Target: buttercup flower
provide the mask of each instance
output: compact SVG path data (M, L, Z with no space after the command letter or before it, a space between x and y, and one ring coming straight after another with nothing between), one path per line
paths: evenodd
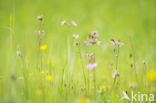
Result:
M30 78L32 75L32 73L29 73Z
M147 73L147 78L151 80L156 80L156 70L149 70Z
M36 92L37 95L39 95L43 92L39 89L37 89Z
M96 66L97 68L97 63L96 62L92 64L88 64L87 67L87 68L91 70L95 68Z
M44 72L40 72L41 75L45 73Z
M50 81L53 80L53 76L48 75L47 77L46 75L46 80Z
M78 99L77 98L76 103L89 103L89 99L85 98L86 97L82 97Z
M47 49L47 45L46 44L41 46L40 45L40 50L44 50L43 51Z

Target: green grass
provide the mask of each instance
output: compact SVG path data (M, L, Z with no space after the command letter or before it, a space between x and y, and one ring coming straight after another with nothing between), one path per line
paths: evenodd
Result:
M156 12L155 14L156 6L156 0L76 0L78 1L70 0L0 0L0 103L74 103L79 98L84 97L90 101L90 103L129 103L129 101L121 100L121 95L123 91L127 91L129 96L131 91L150 94L149 93L156 94L156 84L155 80L150 80L147 76L148 71L156 69L156 53L155 55L156 47ZM88 71L86 67L88 64L88 60L86 56L80 57L79 50L78 48L74 46L74 41L72 37L73 34L79 34L78 42L79 40L81 46L91 32L97 30L99 34L97 38L101 41L101 45L91 46L82 46L81 52L90 53L95 53L95 60L99 65L93 70ZM111 38L116 40L120 39L125 45L120 48L118 64L118 71L121 75L117 79L113 87L113 82L112 74L115 70L116 58L113 51L114 45L110 43ZM34 34L34 30L38 30L40 23L36 16L43 15L44 26L41 28L45 30L45 34L42 38L42 41L40 45L38 35ZM64 19L68 22L75 21L78 25L75 27L72 26L60 25ZM47 45L47 49L44 51L40 50L40 46L45 44ZM45 79L48 75L53 76L53 80L49 81ZM16 52L19 48L21 52L21 56L17 56ZM134 89L130 88L130 84L135 84L136 88ZM103 45L108 43L108 48L104 49ZM148 64L143 64L144 59ZM94 85L93 77L96 77ZM131 63L134 66L131 68ZM128 56L132 54L131 58ZM39 72L45 72L42 74ZM113 88L111 92L112 85Z

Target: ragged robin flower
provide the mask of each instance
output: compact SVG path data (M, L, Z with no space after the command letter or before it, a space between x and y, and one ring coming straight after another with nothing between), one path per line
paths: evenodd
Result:
M73 34L73 38L75 39L79 38L79 35L77 34Z
M17 52L17 56L21 56L21 51L19 49Z
M97 68L97 63L96 62L92 64L88 64L87 67L88 69L93 70L96 66Z
M119 76L121 75L118 73L117 74L117 70L114 70L116 71L112 74L113 78L114 79Z

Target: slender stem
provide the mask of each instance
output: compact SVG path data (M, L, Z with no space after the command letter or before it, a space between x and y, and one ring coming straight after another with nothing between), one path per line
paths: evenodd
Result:
M93 74L94 72L93 76L94 74L94 81L93 79L94 85L94 92L96 92L96 68L94 68ZM95 45L94 47L94 64L95 62Z
M96 75L95 71L96 73L95 69L95 67L93 73L94 71L94 81L93 79L94 83L94 91L96 91Z
M67 64L68 63L66 63L63 68L62 70L62 74L61 85L61 93L62 91L64 80L63 80L65 68Z
M134 67L135 77L137 82L138 82L137 75L136 67L136 63L135 60L136 62L135 55L133 44L131 44L132 51L134 56L133 55Z
M85 87L86 89L86 78L84 69L83 64L81 53L81 49L79 47L80 55L80 59L83 72L84 79Z
M113 81L113 86L112 84L111 91L110 91L111 93L114 87L116 82L116 77Z
M119 53L119 46L115 44L115 50L116 62L116 69L115 67L116 71L118 69L118 65ZM115 85L116 81L116 76L113 81L113 84L111 88L111 93Z
M88 68L88 95L89 93L90 83L89 78L89 73L90 75L89 70Z

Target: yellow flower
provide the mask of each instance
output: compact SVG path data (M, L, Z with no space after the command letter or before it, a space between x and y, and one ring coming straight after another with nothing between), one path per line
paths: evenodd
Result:
M47 45L45 44L41 46L40 45L40 50L44 50L43 51L47 49Z
M156 70L149 70L147 73L147 78L151 80L155 80L156 78Z
M87 98L83 97L82 97L78 99L77 98L76 103L89 103L89 100Z
M29 73L30 78L32 75L32 73Z
M53 76L48 75L47 77L46 75L46 80L53 80Z
M104 84L103 89L109 89L111 87L109 85L105 85Z
M40 72L40 75L44 74L44 72Z
M43 92L39 89L37 89L36 92L37 95L39 95Z

